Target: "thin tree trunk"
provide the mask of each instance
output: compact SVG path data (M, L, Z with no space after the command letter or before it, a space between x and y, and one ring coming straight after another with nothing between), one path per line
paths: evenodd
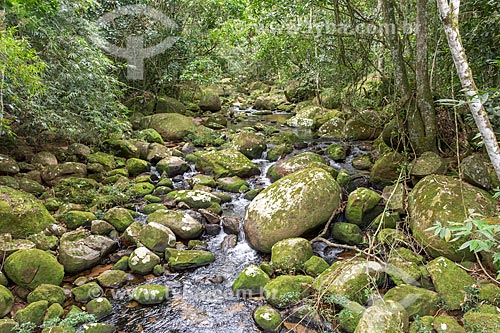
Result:
M500 181L500 149L486 111L478 95L478 90L473 77L472 71L468 63L465 50L462 44L459 28L459 18L460 0L450 0L449 4L447 0L437 0L437 3L441 19L451 52L457 71L459 77L466 96L469 100L469 107L482 138L492 164Z
M436 140L436 118L430 84L428 60L428 47L427 43L428 35L428 23L427 14L428 0L417 0L416 37L416 109L412 110L408 118L408 124L411 143L417 154L427 151L437 151Z

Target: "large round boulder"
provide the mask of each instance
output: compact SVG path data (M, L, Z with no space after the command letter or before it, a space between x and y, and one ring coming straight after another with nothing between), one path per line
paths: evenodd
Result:
M141 127L146 128L152 128L156 130L162 137L166 141L173 141L175 142L183 140L185 136L196 129L195 123L189 118L185 116L175 113L163 113L159 114L156 114L152 116L146 117L141 120Z
M248 131L243 131L231 137L231 146L242 153L247 157L251 159L255 159L260 158L267 147L265 139L262 135Z
M4 270L8 278L19 286L31 289L34 289L42 284L47 284L58 285L62 282L64 275L64 269L63 267L52 254L38 249L27 249L23 250L20 250L9 256L5 262Z
M317 168L321 168L331 173L335 178L338 172L333 168L325 164L321 156L315 153L309 152L305 152L278 162L270 168L268 172L268 176L270 177L271 181L275 181L285 176L304 169L313 167Z
M467 183L451 177L436 175L432 175L424 178L417 184L410 194L408 199L411 231L416 239L432 257L444 256L454 261L473 260L475 255L467 250L458 250L469 238L465 236L454 242L449 242L434 235L434 231L427 230L438 222L447 227L450 222L464 223L468 216L468 209L485 216L492 216L495 212L495 202L488 193Z
M150 223L154 222L162 225L167 227L174 232L174 234L183 239L195 239L200 236L203 230L203 225L197 220L192 217L187 213L179 211L175 211L163 209L160 209L151 214L147 218L147 222Z
M282 239L297 237L325 223L341 203L341 193L340 188L331 174L321 168L312 168L302 170L282 178L261 192L252 202L249 206L244 221L244 226L246 238L251 246L259 251L269 253L274 244Z
M215 93L211 91L206 91L198 104L201 110L206 111L216 112L221 110L221 104L222 104L219 96Z
M208 151L200 154L196 162L196 168L201 171L213 175L218 178L223 177L237 176L242 177L248 177L259 174L260 172L259 168L240 152L234 149L226 149L219 151Z
M0 186L0 233L9 233L15 238L24 238L30 235L38 233L42 231L51 224L55 223L55 219L50 214L42 203L33 196L33 195L4 186Z

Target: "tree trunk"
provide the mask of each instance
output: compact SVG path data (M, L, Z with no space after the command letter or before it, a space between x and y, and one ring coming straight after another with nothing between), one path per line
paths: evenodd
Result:
M465 50L462 44L459 28L459 16L460 0L450 0L449 4L447 0L437 0L437 3L441 19L451 52L457 71L459 77L466 96L469 100L469 107L482 138L492 164L500 181L500 149L486 111L478 95L478 90L473 77L472 71L468 63Z
M436 140L436 119L430 83L428 64L428 47L427 43L428 35L428 23L427 14L428 0L417 0L416 37L416 107L412 108L408 118L408 126L411 144L418 155L426 151L437 151Z

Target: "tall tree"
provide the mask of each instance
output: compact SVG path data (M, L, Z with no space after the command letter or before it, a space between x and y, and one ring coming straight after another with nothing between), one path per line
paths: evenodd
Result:
M496 137L489 120L488 115L479 96L477 87L474 80L472 71L469 65L464 47L462 43L459 26L460 0L437 0L440 16L457 72L459 77L465 94L468 99L468 104L478 129L483 139L483 141L498 178L500 181L500 149Z

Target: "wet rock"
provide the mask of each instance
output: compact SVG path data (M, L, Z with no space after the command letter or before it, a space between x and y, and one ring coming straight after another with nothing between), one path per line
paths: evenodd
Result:
M273 308L267 305L263 305L258 307L254 312L253 317L257 326L265 332L277 332L280 327L282 322L282 318L279 312Z
M56 222L50 214L42 203L32 195L27 193L3 186L0 186L0 233L9 233L15 238L22 238L41 232L49 225Z
M460 167L464 177L464 180L473 185L489 190L500 186L499 180L497 179L496 174L491 163L485 155L481 154L474 154L467 157L461 162Z
M92 221L96 219L96 215L90 212L78 211L68 211L61 216L61 221L65 224L67 228L73 230L78 228L82 226L87 226L91 224L91 220Z
M365 155L358 156L354 158L352 162L352 166L358 170L369 170L372 168L373 164L371 160L371 156L368 154L363 154Z
M2 285L0 285L0 318L2 318L9 314L14 304L14 297L10 290Z
M192 250L184 250L166 249L165 253L165 257L168 261L169 268L173 270L182 270L186 269L195 268L207 265L215 261L215 256L211 253L206 251Z
M149 171L150 167L150 163L144 160L137 158L131 158L126 161L126 168L128 172L128 174L132 177L134 177L142 173Z
M15 316L15 320L21 324L30 322L38 325L42 324L46 311L48 307L48 301L38 301L28 305L23 309L16 312Z
M219 151L208 151L200 154L199 158L196 162L196 168L200 171L213 175L217 178L224 177L238 176L243 178L258 175L260 172L259 168L244 155L238 151L233 149L227 149Z
M405 285L401 285L387 291L384 297L384 301L393 301L398 303L405 308L406 311L410 318L428 316L432 316L437 312L438 308L439 297L437 293L432 291L414 286Z
M333 177L337 177L337 173L335 169L325 164L322 158L317 154L310 152L305 152L284 160L278 162L273 166L269 170L269 176L273 182L283 177L301 170L314 167L323 169L331 173Z
M270 281L269 276L257 266L252 264L244 269L238 276L232 285L232 289L235 294L242 296L262 295L264 286Z
M20 172L20 169L16 161L12 158L8 156L1 154L0 155L0 175L14 175Z
M345 212L346 218L349 222L361 226L366 226L378 215L382 212L383 206L379 205L383 197L376 192L367 188L361 188L363 187L357 189L349 194L348 200Z
M318 276L319 275L329 268L330 265L322 258L317 256L312 256L304 263L303 268L304 272L308 275L314 277Z
M249 189L245 181L238 177L234 176L232 177L228 177L218 178L217 182L219 189L225 191L235 193L245 192Z
M223 229L227 234L231 234L238 235L240 230L240 222L238 218L232 217L223 217L221 221L222 221L222 225Z
M367 295L363 291L375 287L385 275L383 266L377 262L360 260L353 260L349 261L337 261L321 274L314 280L313 288L321 294L336 294L344 296L349 300L357 302L361 304L365 304L367 300Z
M274 244L283 239L297 237L312 229L326 223L331 215L340 205L341 197L340 188L332 176L321 168L310 168L295 173L281 179L261 192L252 202L249 206L244 221L244 230L249 244L256 250L269 253Z
M107 288L118 288L124 285L127 281L127 273L121 270L109 270L100 274L97 278L97 280L102 287Z
M238 239L236 235L228 235L226 236L225 236L221 244L221 248L226 254L228 250L229 250L236 247Z
M176 238L174 234L171 229L164 225L154 222L150 222L145 226L144 226L140 232L139 237L140 242L146 247L150 250L156 252L163 252L168 247L174 247L176 242Z
M178 142L183 140L190 132L195 130L196 126L192 119L177 113L164 113L142 118L140 122L142 129L151 128L155 129L165 141L169 141Z
M102 288L95 282L90 282L83 285L71 289L72 294L74 297L76 302L88 302L88 301L99 297L103 295L104 292Z
M4 271L8 278L19 286L30 289L33 289L42 284L49 284L58 285L61 283L64 276L64 268L53 255L41 250L35 249L27 249L23 250L20 250L9 256L5 262Z
M373 185L378 186L385 186L392 185L393 182L399 178L400 170L404 159L402 155L396 152L388 152L379 157L376 161L372 168L370 176Z
M130 256L128 261L128 265L132 272L138 273L144 275L151 273L156 265L160 263L160 257L145 247L139 247L132 252Z
M64 266L65 272L71 274L78 273L94 266L99 263L100 260L117 248L117 243L114 241L106 237L97 235L91 235L89 231L85 230L79 230L77 231L69 232L63 235L60 240L59 255L59 260Z
M461 308L461 306L465 300L466 294L466 290L476 284L476 281L465 271L452 261L444 257L439 257L425 265L432 279L435 288L441 298L444 302L448 310L456 310Z
M391 301L381 302L368 308L364 313L354 333L383 333L387 332L396 333L404 333L408 330L409 322L408 315L403 307L398 303Z
M131 298L139 303L143 305L150 305L159 304L163 302L164 300L168 299L169 293L169 288L163 285L153 284L145 285L136 287L131 294Z
M274 307L282 308L297 304L302 299L309 296L311 292L311 288L310 287L314 280L312 277L300 275L281 275L267 283L264 288L264 295L267 301Z
M115 333L116 331L115 327L113 325L101 323L91 323L89 324L84 324L82 327L84 333ZM49 332L47 333L51 333L53 332ZM46 332L41 332L44 333ZM64 333L66 332L61 332Z
M445 174L447 167L447 163L437 154L433 152L425 152L411 163L409 167L410 175L416 178L416 179L420 179L426 176L434 174Z
M182 175L183 174L190 169L188 163L181 158L175 156L171 156L165 158L158 162L156 166L157 170L161 174L165 173L168 177L174 177L178 175Z
M333 224L331 236L335 239L344 243L352 245L357 245L363 243L363 238L362 231L357 224L345 223L338 222Z
M493 216L495 211L495 203L489 194L473 186L450 177L434 175L423 178L409 194L408 202L411 230L414 237L426 250L432 257L444 256L454 261L469 260L474 260L475 256L467 249L458 250L469 238L462 237L456 241L449 242L434 235L433 231L427 230L438 221L445 227L451 222L462 223L467 219L466 209L472 210L484 216Z
M30 303L41 301L47 301L49 305L56 304L62 304L66 301L66 297L64 289L58 286L49 284L41 284L30 293L27 298L29 304Z
M104 219L111 224L114 228L120 232L122 232L128 228L134 221L134 220L131 214L127 209L119 207L115 207L108 210L104 215Z
M186 213L178 211L174 211L163 209L162 210L158 210L148 216L147 221L149 223L154 222L162 225L167 227L172 230L174 234L183 239L195 239L200 236L203 230L203 225L198 221Z
M286 273L292 273L303 270L304 263L313 255L312 247L308 240L301 238L290 238L279 241L272 246L271 255L271 264L275 270Z
M97 298L92 300L87 303L86 308L88 313L94 315L96 319L96 320L100 320L113 313L113 311L112 306L108 299L107 299L103 297L99 297Z
M206 111L217 112L221 110L221 101L218 95L215 93L211 91L206 91L198 104L201 110Z
M186 203L190 207L194 209L210 208L215 209L218 211L220 210L220 199L216 196L208 192L195 190L180 190L168 193L167 198Z
M74 162L68 162L60 164L53 166L48 166L43 170L41 175L44 182L52 186L56 184L62 179L71 177L84 178L87 176L87 167L85 164Z
M291 145L283 144L279 144L269 149L267 154L267 158L270 162L274 162L277 161L293 151L293 147Z
M347 152L345 147L343 145L337 144L332 144L326 149L325 153L327 156L336 161L341 161L346 159Z
M235 149L239 151L243 154L250 159L256 159L261 158L262 154L267 148L266 142L264 136L253 132L247 131L243 131L231 137L230 146Z

